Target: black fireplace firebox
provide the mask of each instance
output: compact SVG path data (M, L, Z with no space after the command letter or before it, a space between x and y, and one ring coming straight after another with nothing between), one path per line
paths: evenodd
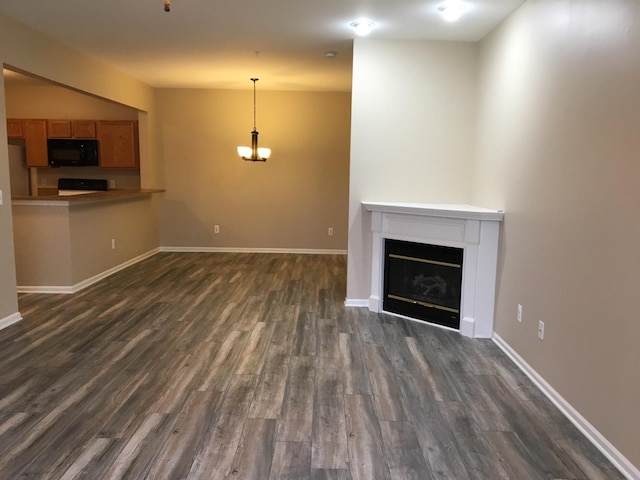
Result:
M385 239L383 310L456 329L460 328L460 315L463 249L459 248L417 243L390 239Z

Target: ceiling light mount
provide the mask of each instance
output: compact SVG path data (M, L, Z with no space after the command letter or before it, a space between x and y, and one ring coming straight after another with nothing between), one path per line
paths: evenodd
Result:
M252 78L250 79L253 83L253 129L251 133L251 147L242 146L238 146L237 149L238 154L243 160L255 162L266 162L271 153L271 148L258 148L258 132L256 128L256 83L260 78Z
M170 0L164 0L164 11L166 12L170 12L171 9Z
M369 20L357 20L350 23L350 25L358 36L365 36L369 34L375 28L375 23Z

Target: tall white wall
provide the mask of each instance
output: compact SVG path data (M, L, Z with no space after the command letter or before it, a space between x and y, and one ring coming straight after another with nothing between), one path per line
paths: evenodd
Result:
M640 396L640 374L638 354L640 343L640 248L640 28L640 2L633 0L529 1L481 43L477 161L474 203L504 209L495 331L628 459L640 468L640 416L637 412ZM539 320L545 321L545 341L536 338ZM524 307L522 324L516 321L517 303Z
M359 205L362 200L432 203L469 203L471 196L472 162L474 155L477 77L476 64L478 49L476 44L412 41L382 41L365 39L355 41L353 70L349 218L348 275L347 298L351 301L368 299L370 291L370 215Z

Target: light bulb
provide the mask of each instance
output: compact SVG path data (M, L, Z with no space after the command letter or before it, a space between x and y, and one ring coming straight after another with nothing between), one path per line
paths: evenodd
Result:
M258 150L258 156L265 159L268 159L271 153L271 149L269 148L265 148L259 147Z
M458 20L466 10L466 5L460 0L448 0L443 4L438 7L438 9L442 15L445 20L451 22Z
M373 29L375 25L373 22L365 20L358 20L360 21L355 21L350 24L356 34L360 36L365 36L369 34Z

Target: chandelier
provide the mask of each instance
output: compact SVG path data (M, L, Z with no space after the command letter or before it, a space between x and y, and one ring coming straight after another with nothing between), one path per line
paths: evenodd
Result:
M238 146L237 149L239 155L243 160L256 162L257 161L265 162L269 157L271 152L271 148L258 148L258 132L256 128L256 82L260 79L256 78L249 79L253 82L253 118L254 120L253 129L251 133L251 147L242 146Z

